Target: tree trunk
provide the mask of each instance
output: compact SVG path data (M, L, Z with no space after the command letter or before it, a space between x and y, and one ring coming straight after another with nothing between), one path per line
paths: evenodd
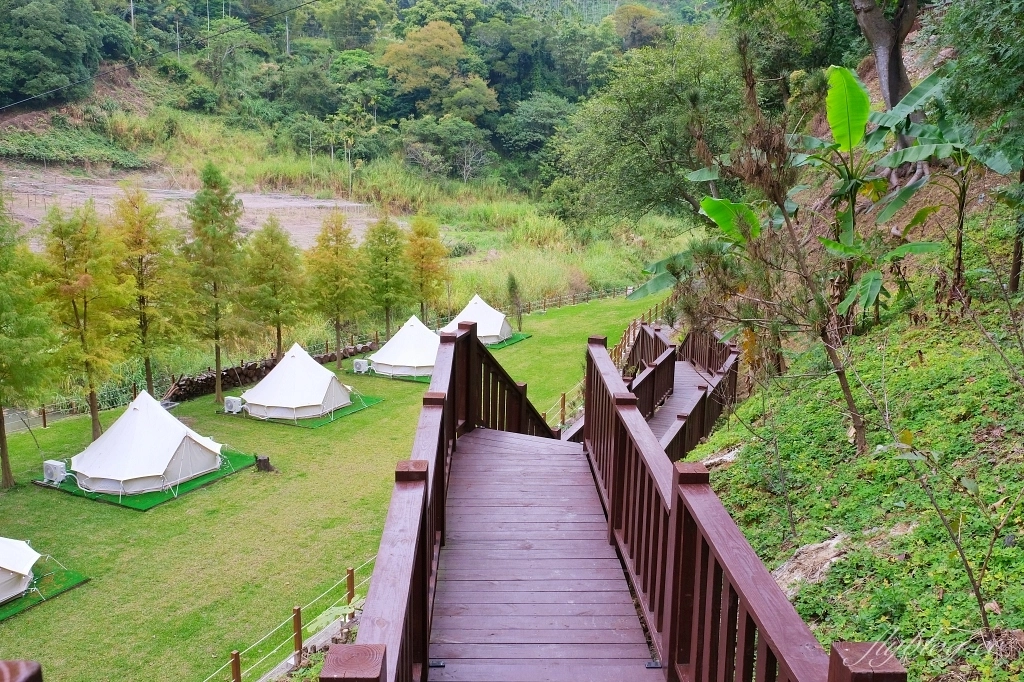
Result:
M386 341L391 339L391 307L385 307L384 309L385 315L386 336L385 334Z
M154 385L151 360L151 357L147 354L144 358L145 378L146 376L147 391L151 397L155 397L154 392Z
M3 413L3 406L0 404L0 469L2 469L2 475L0 475L0 490L6 490L14 487L15 481L10 462L7 438Z
M886 18L883 9L875 0L850 0L858 23L870 47L875 60L880 87L887 109L892 109L911 89L910 81L903 61L902 46L918 15L918 0L899 0L893 20Z
M276 357L281 358L283 353L282 336L282 327L279 321L276 325Z
M335 339L336 343L335 346L337 355L336 360L336 369L340 371L342 368L342 341L341 322L340 318L335 318L334 321Z
M1022 259L1024 248L1023 240L1024 242L1024 211L1018 216L1014 239L1009 288L1011 293L1017 293L1019 290L1022 265ZM1024 186L1024 169L1021 169L1018 182Z
M420 315L421 321L425 324L427 324L426 315L426 305L425 301L420 300Z
M845 370L844 364L833 346L823 335L822 340L829 358L832 363L841 386L842 392L853 423L856 451L859 456L867 452L866 433L866 427L862 416L856 404Z
M221 348L219 342L215 342L215 402L218 404L223 404L224 402L222 386L221 369Z
M102 429L99 418L99 409L97 393L90 380L88 399L92 426L92 440L95 441L102 435Z

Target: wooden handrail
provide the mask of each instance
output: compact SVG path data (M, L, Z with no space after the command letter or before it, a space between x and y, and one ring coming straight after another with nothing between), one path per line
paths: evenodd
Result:
M34 661L22 660L12 660L10 661L0 661L0 680L7 682L42 682L43 678L40 664Z
M448 475L459 437L479 427L547 437L557 437L526 397L526 384L516 384L478 339L475 323L462 323L457 332L442 334L429 389L424 395L410 459L397 463L395 484L355 644L330 647L320 680L372 680L376 682L405 682L426 679L428 648L440 550L444 543Z
M638 408L639 396L629 392L607 351L605 338L591 337L587 350L586 407L583 441L607 515L610 543L616 545L639 601L654 647L663 662L668 682L744 679L819 682L860 679L864 670L886 672L888 680L905 682L907 674L883 644L833 644L832 663L710 488L707 470L700 464L672 463ZM704 363L722 362L714 369L717 385L704 395L701 411L702 429L710 429L714 421L702 421L715 413L706 400L720 387L726 393L736 366L734 348L714 348L707 338L694 340L687 352L700 353ZM872 653L869 670L864 658L845 654L868 648Z

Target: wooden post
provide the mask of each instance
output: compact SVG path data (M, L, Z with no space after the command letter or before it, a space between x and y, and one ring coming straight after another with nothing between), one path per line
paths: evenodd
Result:
M387 679L386 648L384 644L351 644L347 645L334 645L329 649L319 678L320 682L331 682L343 680L347 682L383 682Z
M883 642L834 642L832 646L828 671L828 682L906 682L908 673Z
M47 422L45 405L41 407L42 427L43 429L47 428Z
M563 391L560 398L560 425L565 424L566 418L566 395Z
M138 386L137 382L133 382L132 389L133 400L137 398L138 396Z
M231 676L232 682L242 682L240 657L240 653L236 650L231 652Z
M301 607L296 605L293 609L293 641L295 658L294 659L294 666L298 668L301 664L303 642L302 631Z
M349 567L347 570L347 604L351 606L355 599L355 572L353 568Z
M527 425L528 406L527 391L527 383L516 382L519 389L519 404L520 408L518 418L518 430L522 433L526 433Z

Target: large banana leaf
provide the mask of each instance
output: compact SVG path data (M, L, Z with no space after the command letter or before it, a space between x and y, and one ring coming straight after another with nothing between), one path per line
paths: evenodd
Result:
M905 163L916 162L926 160L934 156L940 160L952 156L957 145L950 143L942 144L930 144L916 145L890 153L878 161L878 165L885 167L897 167Z
M661 291L672 288L678 281L676 277L669 272L663 272L653 277L641 286L633 290L627 297L628 300L636 300Z
M884 223L895 215L900 209L904 207L917 192L928 183L929 178L925 176L918 180L904 187L897 192L885 203L885 207L879 214L876 219L876 223Z
M829 88L826 100L826 114L835 141L839 146L839 151L848 152L858 145L865 138L865 130L870 111L870 101L867 91L850 69L833 66L828 71Z
M711 220L717 224L727 239L736 244L742 244L748 241L741 226L745 223L748 228L751 239L756 239L760 233L760 223L753 211L744 203L734 203L725 199L716 199L712 197L705 197L701 202L701 209Z
M884 254L879 260L882 262L886 262L912 254L922 254L935 252L941 250L947 246L943 243L939 242L914 242L902 245Z
M898 103L888 112L876 112L871 114L870 120L882 127L892 129L904 122L906 118L916 111L931 98L940 96L947 82L947 75L945 67L940 67L917 85Z

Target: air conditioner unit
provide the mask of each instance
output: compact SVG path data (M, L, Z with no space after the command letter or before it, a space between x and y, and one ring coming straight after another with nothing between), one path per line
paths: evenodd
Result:
M368 372L369 368L369 364L368 360L364 359L355 359L353 362L353 369L355 373L364 374Z
M225 413L230 414L239 414L242 410L242 402L240 397L225 397L224 408Z
M67 476L66 466L63 461L53 460L46 460L43 464L43 474L44 482L55 485L59 485Z

